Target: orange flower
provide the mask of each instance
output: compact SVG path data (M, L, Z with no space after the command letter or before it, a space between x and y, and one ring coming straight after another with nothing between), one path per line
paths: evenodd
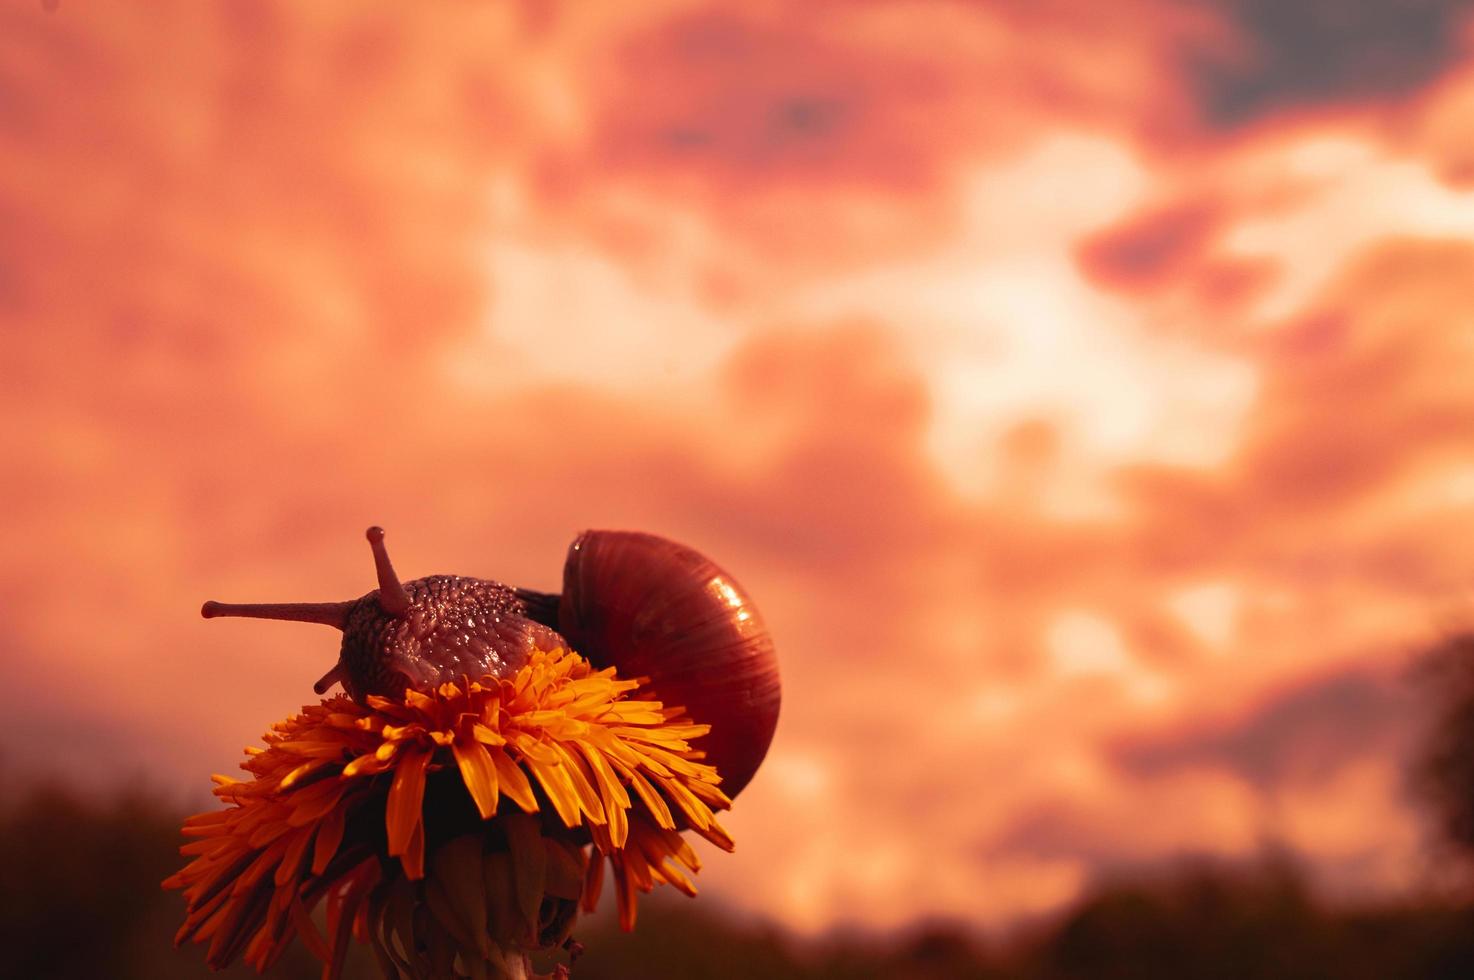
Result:
M688 828L727 851L734 845L712 813L729 805L716 772L689 743L709 730L654 701L624 699L640 682L616 679L613 668L595 672L580 656L561 650L536 653L514 677L447 684L426 694L407 689L401 701L369 695L365 706L339 695L274 726L241 766L254 778L241 782L217 775L215 793L231 806L187 819L183 833L195 839L180 850L194 859L163 885L183 889L189 908L175 943L209 941L208 963L218 969L244 952L246 961L264 971L298 935L325 962L324 977L339 976L350 934L371 945L387 977L521 977L527 951L555 946L565 941L579 902L590 911L598 899L605 857L613 869L622 927L632 929L638 891L664 881L695 895L688 876L700 863L679 832ZM325 899L327 937L310 914Z

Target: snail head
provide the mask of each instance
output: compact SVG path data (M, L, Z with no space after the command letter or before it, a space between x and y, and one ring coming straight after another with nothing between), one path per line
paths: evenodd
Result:
M423 691L460 677L508 676L524 664L533 648L551 649L565 644L553 629L527 618L526 608L513 589L494 581L440 574L401 583L386 552L383 529L375 526L366 531L376 567L378 588L358 598L339 602L238 604L207 601L200 610L205 618L238 617L317 623L335 627L344 633L338 661L313 687L319 696L340 682L349 695L360 701L370 694L399 697L407 686Z

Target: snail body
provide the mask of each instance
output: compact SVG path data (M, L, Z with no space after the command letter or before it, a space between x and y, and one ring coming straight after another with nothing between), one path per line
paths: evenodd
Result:
M463 677L511 677L536 649L572 648L598 668L614 667L623 678L645 678L649 696L685 710L695 723L712 725L704 745L708 760L723 777L723 790L731 797L748 783L766 752L776 726L781 697L773 642L749 596L728 574L698 552L658 536L633 532L586 531L569 546L560 595L513 588L493 580L438 574L401 583L388 559L382 528L368 529L380 587L357 599L334 603L237 604L205 602L204 617L237 616L322 623L343 631L338 662L313 688L320 695L339 682L356 702L374 694L397 698L408 688L423 692Z

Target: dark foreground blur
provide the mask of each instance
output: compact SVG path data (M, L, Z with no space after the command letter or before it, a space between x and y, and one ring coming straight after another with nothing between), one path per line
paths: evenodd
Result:
M836 936L812 942L786 936L777 928L724 918L719 904L673 896L644 903L638 932L622 936L600 917L576 933L589 949L574 969L575 980L618 978L895 978L899 980L1011 977L1040 978L1106 977L1474 978L1474 911L1445 904L1422 903L1331 911L1312 900L1290 863L1268 859L1251 869L1184 868L1158 877L1104 888L1053 924L1007 944L987 945L960 927L932 926L890 936ZM0 810L0 976L20 978L176 978L209 976L199 949L172 950L171 937L183 909L179 895L160 891L158 882L177 867L178 814L140 795L103 805L56 787L35 787L8 794ZM319 966L303 950L296 948L271 974L278 977L317 977ZM361 956L350 967L350 977L374 977L370 958ZM238 965L225 976L253 975Z

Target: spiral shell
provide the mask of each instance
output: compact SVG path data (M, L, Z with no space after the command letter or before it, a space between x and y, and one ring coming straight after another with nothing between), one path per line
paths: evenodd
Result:
M577 651L599 667L614 666L622 676L647 678L651 695L668 705L684 707L694 721L713 727L703 741L708 760L723 777L722 790L733 796L748 784L763 759L774 734L780 709L780 684L774 643L748 593L724 570L695 550L654 535L636 532L595 530L582 533L570 547L564 568L563 589L557 608L557 629Z

